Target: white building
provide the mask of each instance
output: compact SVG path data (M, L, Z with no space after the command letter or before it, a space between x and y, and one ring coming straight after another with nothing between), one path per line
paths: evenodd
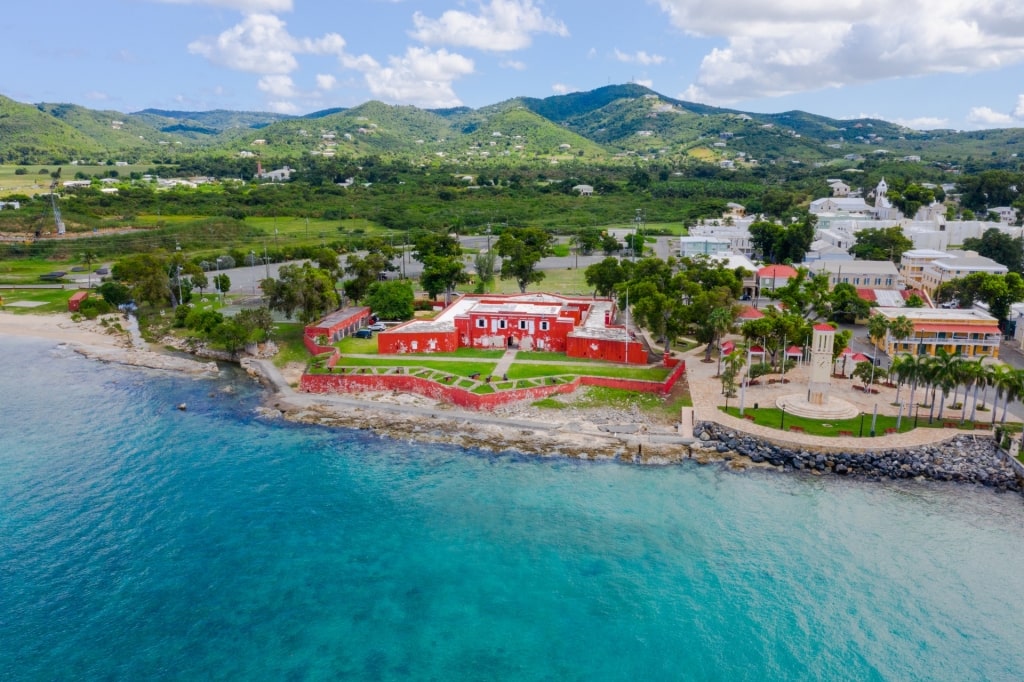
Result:
M830 287L840 283L850 284L856 287L878 289L901 289L902 285L900 281L899 272L895 264L890 261L875 261L853 260L849 261L821 260L816 262L808 263L807 267L812 275L823 274L828 274Z
M753 221L753 217L733 220L731 225L718 220L712 221L707 221L692 227L689 231L690 236L697 237L712 237L726 240L730 243L728 250L734 253L741 254L749 257L754 253L749 228Z
M692 257L698 255L714 255L731 252L731 245L729 240L717 237L691 236L679 237L680 246L679 251L680 257Z
M983 272L995 274L1006 274L1009 269L991 259L980 256L974 250L964 252L949 252L949 257L937 259L924 266L922 273L922 288L932 295L944 283L978 272Z

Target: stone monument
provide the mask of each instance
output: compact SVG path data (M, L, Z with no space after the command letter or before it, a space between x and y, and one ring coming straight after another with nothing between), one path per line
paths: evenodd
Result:
M818 324L813 327L811 347L808 390L806 396L802 394L785 395L777 399L776 405L787 412L802 417L826 420L840 420L854 418L859 414L859 409L849 402L829 395L831 387L831 374L835 334L835 328L826 324Z
M809 372L808 403L815 405L822 405L827 402L829 389L835 335L836 329L826 324L818 324L813 327Z

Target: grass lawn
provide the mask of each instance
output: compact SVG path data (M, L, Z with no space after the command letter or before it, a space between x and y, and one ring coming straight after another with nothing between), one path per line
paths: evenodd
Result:
M592 289L585 283L584 268L578 269L568 269L546 270L544 280L537 284L528 287L528 292L544 292L564 294L587 295L592 294ZM493 293L510 294L516 294L520 293L517 285L514 279L504 279L496 278Z
M10 194L24 194L33 195L39 193L49 193L52 180L49 173L57 170L60 164L20 166L4 164L0 166L0 197L6 196ZM96 176L107 177L112 171L116 171L121 178L127 178L131 172L138 172L145 173L153 164L118 166L94 165L63 166L61 181L73 180L76 173L81 172L91 177ZM14 172L19 168L25 168L28 172L23 175L18 175Z
M47 283L40 279L41 275L60 270L70 274L73 267L85 267L83 263L74 260L60 261L41 259L11 259L0 261L0 284L40 284ZM87 269L73 274L87 275ZM99 280L99 276L93 275L94 284ZM99 267L99 263L93 262L92 269ZM73 284L65 282L69 288L74 288Z
M464 361L446 362L433 362L417 357L412 357L408 359L384 358L364 358L342 357L337 364L337 368L346 367L423 367L440 374L467 377L477 373L484 377L490 375L495 367L494 363Z
M584 375L656 381L664 381L671 369L663 367L648 368L621 365L591 364L576 368L568 364L534 364L515 362L510 368L508 373L509 379L519 379L556 376L569 376Z
M67 312L67 301L77 290L69 285L69 289L28 289L0 290L0 296L3 300L3 304L0 308L7 312L19 314L37 314L63 312ZM10 306L16 302L29 302L42 304L32 307Z
M278 345L279 351L273 358L274 365L281 368L290 362L308 363L310 356L303 342L303 326L298 324L283 323L275 325L273 340Z
M784 425L784 430L789 430L791 426L802 427L807 434L826 436L841 437L840 432L849 432L853 437L870 436L872 414L867 414L847 420L835 420L828 422L800 417L786 413L784 420L782 411L776 408L761 408L755 410L746 408L744 416L754 416L753 423L777 429ZM876 423L876 435L884 435L887 429L896 429L897 417L886 415L878 415ZM927 428L944 428L944 424L951 423L959 424L959 418L946 415L943 420L934 420L932 424L928 424L927 419L918 418L918 427ZM900 423L899 432L914 430L914 418L904 415ZM726 413L739 418L738 407L729 407ZM962 431L974 431L974 423L965 421ZM977 422L987 428L988 422L981 420ZM842 437L852 437L844 433Z
M532 406L548 409L563 409L567 407L629 409L634 405L643 411L659 413L671 420L678 420L679 410L683 405L681 400L668 401L659 394L636 392L620 389L592 386L579 388L572 396L554 396L535 401Z

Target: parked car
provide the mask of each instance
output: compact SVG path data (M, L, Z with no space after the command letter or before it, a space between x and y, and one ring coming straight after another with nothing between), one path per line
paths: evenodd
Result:
M375 322L367 327L368 330L375 332L385 331L387 328L385 324L381 322Z
M356 338L365 339L369 339L373 337L373 331L369 329L361 329L356 331L353 335Z

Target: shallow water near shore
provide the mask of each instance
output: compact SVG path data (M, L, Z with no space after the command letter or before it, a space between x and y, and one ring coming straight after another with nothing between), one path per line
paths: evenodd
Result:
M1019 679L1024 653L1018 637L1024 630L1024 501L986 489L926 483L886 484L686 465L655 467L499 455L378 438L367 432L318 428L256 418L261 389L239 372L214 381L100 364L46 343L0 337L0 385L5 399L0 438L0 679L561 679L838 680Z

